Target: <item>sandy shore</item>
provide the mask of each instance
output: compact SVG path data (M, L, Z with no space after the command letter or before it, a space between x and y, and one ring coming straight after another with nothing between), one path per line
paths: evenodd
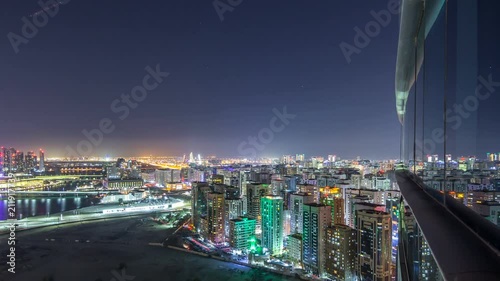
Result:
M256 280L271 281L295 279L225 262L181 252L162 247L150 246L149 243L160 243L171 234L174 230L147 220L141 220L149 215L143 217L111 219L75 225L56 226L19 232L16 237L18 241L16 245L16 274L7 272L8 268L5 263L6 258L1 258L2 262L0 277L0 281L37 281L52 276L54 281L157 281L173 280L178 281L190 280L217 281L243 280L248 281ZM7 245L6 236L0 236L1 256L5 257Z

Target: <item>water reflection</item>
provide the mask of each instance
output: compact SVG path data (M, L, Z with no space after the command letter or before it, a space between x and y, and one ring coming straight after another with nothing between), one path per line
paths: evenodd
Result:
M18 219L36 216L46 216L65 211L78 209L92 205L90 198L84 196L84 197L78 196L80 197L62 197L22 199L16 200L16 214ZM4 220L8 219L8 204L7 200L4 196L0 201L0 220Z

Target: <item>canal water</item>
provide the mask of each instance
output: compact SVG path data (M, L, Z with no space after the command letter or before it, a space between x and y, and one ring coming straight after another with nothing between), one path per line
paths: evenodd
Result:
M29 217L41 216L45 216L66 211L74 210L90 206L96 201L87 196L83 195L84 196L62 197L56 197L16 198L16 214L18 219ZM9 219L8 214L8 207L7 196L3 195L0 199L0 220L5 220Z

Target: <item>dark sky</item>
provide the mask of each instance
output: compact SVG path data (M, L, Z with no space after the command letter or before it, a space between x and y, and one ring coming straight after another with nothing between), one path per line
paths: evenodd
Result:
M394 106L394 76L397 46L398 20L396 16L348 64L339 47L340 42L353 43L356 26L364 28L373 18L369 11L386 9L388 1L344 0L303 0L283 1L245 0L231 12L224 13L224 21L220 20L211 0L155 1L130 1L74 0L59 7L59 12L26 44L19 45L19 53L15 53L6 35L11 31L21 36L22 18L40 9L35 0L3 1L3 14L0 21L0 51L2 55L0 67L0 108L1 116L0 145L13 146L22 150L45 148L49 157L65 155L65 146L76 148L79 141L86 140L81 131L98 128L100 119L109 118L117 128L111 133L105 134L102 143L92 147L91 155L132 156L155 154L162 155L183 155L192 151L203 155L240 156L238 145L268 127L273 115L273 108L281 109L286 106L288 112L297 116L257 155L264 156L304 153L308 156L334 154L344 157L391 158L399 156L399 127ZM143 82L147 67L158 65L171 75L155 89L123 120L109 107L113 101Z

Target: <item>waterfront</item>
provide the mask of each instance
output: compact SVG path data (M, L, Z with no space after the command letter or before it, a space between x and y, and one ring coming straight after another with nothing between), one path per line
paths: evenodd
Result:
M54 281L65 280L83 281L96 280L110 280L114 277L113 272L121 272L120 267L125 268L127 276L135 276L134 280L147 280L151 281L170 280L198 280L202 281L229 280L259 280L272 281L297 279L243 266L156 246L151 246L150 243L160 243L174 232L175 228L156 223L149 219L151 215L146 214L142 217L110 219L70 225L53 226L21 232L17 234L18 243L16 251L16 272L14 276L3 269L0 275L0 281L7 280L17 281L26 280L42 280L46 277L52 276ZM0 237L0 243L5 243L6 235Z
M25 198L16 198L16 214L18 219L40 216L50 216L50 215L67 211L76 210L86 207L91 206L98 201L89 196L83 195L81 196L59 197L55 196L39 198L41 197L31 198L33 197ZM7 212L7 196L2 196L4 197L0 202L0 221L8 219Z

